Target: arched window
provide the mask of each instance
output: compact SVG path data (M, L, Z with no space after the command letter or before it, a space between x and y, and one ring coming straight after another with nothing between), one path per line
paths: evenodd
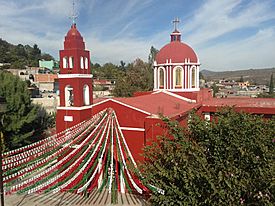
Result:
M85 57L85 69L88 69L88 59L89 58Z
M68 107L73 106L74 104L74 99L73 90L72 86L68 85L65 87L65 106Z
M71 68L72 69L74 65L74 59L71 55L71 57L69 57L69 68Z
M63 68L68 68L68 58L67 57L63 57Z
M192 88L195 88L196 84L196 72L194 67L192 70Z
M80 60L80 65L81 69L84 69L84 59L81 55Z
M84 85L83 90L84 105L90 105L90 99L89 86L88 85Z
M182 88L183 82L183 69L181 67L178 67L174 68L174 82L175 88Z
M164 69L163 68L159 68L159 88L163 89L164 87Z

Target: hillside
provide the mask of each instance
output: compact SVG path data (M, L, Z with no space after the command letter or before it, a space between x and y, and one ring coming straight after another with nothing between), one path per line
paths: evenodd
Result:
M14 45L0 38L0 63L7 63L11 66L5 65L5 68L9 68L7 67L18 69L23 68L26 66L38 66L38 60L41 59L50 60L54 60L54 59L51 55L46 53L42 53L37 44L32 45L34 46L27 45L17 44L19 45Z
M243 76L244 81L248 81L252 83L259 84L264 84L268 85L270 80L270 76L273 72L275 75L275 68L266 68L264 69L254 69L242 70L230 71L216 72L208 70L202 70L201 72L207 81L217 81L223 79L233 80L238 81L240 80L241 76Z

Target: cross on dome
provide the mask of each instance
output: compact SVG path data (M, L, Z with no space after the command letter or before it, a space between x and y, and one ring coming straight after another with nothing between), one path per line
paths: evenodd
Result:
M176 32L177 28L177 24L181 23L180 22L179 18L177 16L172 22L174 25L174 29Z
M72 13L70 17L68 18L72 19L72 24L76 24L76 20L78 16L76 13L75 5L75 1L73 0L72 4L73 8L72 9Z

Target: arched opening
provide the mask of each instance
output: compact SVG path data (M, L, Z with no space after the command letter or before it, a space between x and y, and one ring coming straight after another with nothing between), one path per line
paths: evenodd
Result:
M74 65L74 58L71 56L69 59L69 68L71 68L72 69Z
M84 105L90 105L90 99L89 86L88 85L84 85L83 90Z
M81 69L84 69L84 57L81 56L80 61L80 65Z
M73 87L69 85L68 84L65 88L65 106L68 107L73 106L74 104L74 98L73 91Z
M159 68L159 88L162 89L164 88L164 78L165 80L164 75L164 69L163 68Z
M195 88L196 86L196 71L194 67L191 71L192 71L191 76L192 74L192 88Z
M68 68L68 58L67 57L63 57L63 68Z
M174 84L175 88L182 88L183 82L183 69L181 67L178 67L174 68Z
M85 69L88 69L88 59L89 58L85 57Z

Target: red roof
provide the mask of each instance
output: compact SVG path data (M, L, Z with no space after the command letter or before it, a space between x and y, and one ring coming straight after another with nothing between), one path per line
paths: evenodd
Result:
M74 24L70 27L72 28L68 31L66 36L69 37L78 37L82 38L82 37L79 31L77 30L76 25L77 24Z
M234 106L235 108L239 108L239 109L250 113L261 114L275 114L275 98L215 98L208 100L204 101L202 105L204 109L209 108L207 109L212 111L216 110L218 107L229 106Z
M134 97L126 98L114 98L114 100L116 100L120 102L131 106L152 114L162 114L165 116L173 117L177 115L185 113L191 110L199 105L200 104L192 103L188 102L184 100L179 95L179 98L175 97L163 92L158 92L160 93L153 93L151 94Z
M169 62L171 58L172 63L183 63L185 60L185 58L189 58L191 62L196 63L198 62L198 59L196 54L192 48L186 44L183 43L179 41L173 41L163 47L158 53L156 57L156 62L159 64L165 64L167 59L168 59Z

